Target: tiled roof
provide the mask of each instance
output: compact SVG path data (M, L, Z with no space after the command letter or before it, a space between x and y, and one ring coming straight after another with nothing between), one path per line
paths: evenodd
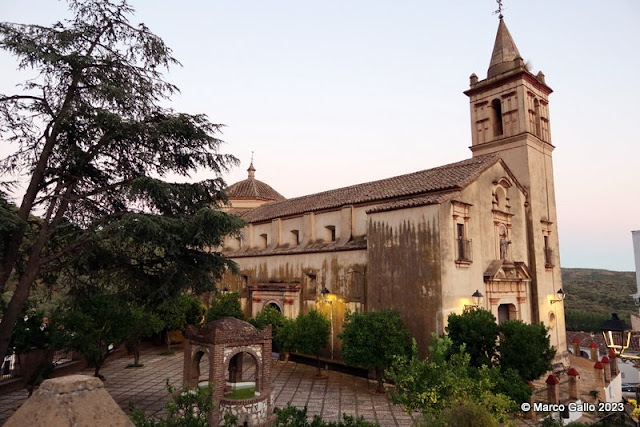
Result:
M227 194L230 199L254 199L276 201L281 201L286 200L285 197L280 194L267 184L254 178L248 178L248 179L238 182L230 186L226 191Z
M389 211L406 208L416 207L434 204L438 204L450 199L459 195L461 191L457 190L446 191L407 199L396 200L376 206L366 211L368 214L372 213Z
M260 206L243 214L242 218L249 222L257 222L270 220L276 218L302 214L308 212L336 208L347 205L388 201L398 198L412 198L416 204L418 199L410 196L423 196L429 193L440 193L462 189L475 180L479 174L500 160L499 156L495 154L482 155L459 162L430 169L376 181L351 186L286 200L279 202Z
M367 249L367 239L359 238L349 241L344 244L338 245L337 242L330 242L326 243L318 242L302 246L288 247L289 246L265 249L248 249L241 252L226 253L225 255L233 259L237 258L259 256L289 255L309 253L332 252L344 251L363 250Z

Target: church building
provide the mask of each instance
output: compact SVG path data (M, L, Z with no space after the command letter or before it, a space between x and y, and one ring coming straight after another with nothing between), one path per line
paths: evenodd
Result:
M346 311L398 310L424 356L432 333L444 334L448 315L478 306L491 311L499 322L511 319L543 323L550 328L550 341L560 354L566 353L564 309L559 257L548 98L552 91L541 72L534 76L527 68L501 16L486 79L481 80L473 73L466 94L470 100L472 158L435 168L295 198L287 199L268 185L256 179L252 162L247 179L229 186L230 210L248 222L239 237L227 237L222 252L238 264L240 275L227 274L219 285L241 294L246 316L254 316L266 306L274 306L290 319L315 307L327 314L332 323L331 345L323 356L340 360L339 337Z

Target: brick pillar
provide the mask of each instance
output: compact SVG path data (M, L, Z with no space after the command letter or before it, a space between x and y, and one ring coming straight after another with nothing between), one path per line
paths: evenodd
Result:
M594 376L595 382L594 384L596 388L600 388L604 387L604 367L602 363L597 361L594 365Z
M580 378L578 371L572 367L567 371L567 373L569 380L569 399L574 401L578 400L579 396L579 392L578 381Z
M601 362L604 367L604 375L605 383L609 383L611 380L611 369L610 360L608 356L603 356Z
M548 403L553 404L557 404L559 401L559 392L558 388L559 381L555 375L549 375L546 381L547 387L547 399Z
M596 362L598 362L598 347L596 343L592 341L590 345L590 357L591 361Z
M527 384L531 389L532 393L531 394L529 404L530 402L530 410L524 414L525 418L530 419L534 419L536 414L534 408L535 396L534 398L535 387L534 383L532 381L528 381Z
M613 349L609 349L609 357L611 361L611 373L612 377L616 376L619 372L618 365L618 357Z
M573 354L574 356L579 357L580 357L581 354L580 349L580 339L576 337L572 340Z

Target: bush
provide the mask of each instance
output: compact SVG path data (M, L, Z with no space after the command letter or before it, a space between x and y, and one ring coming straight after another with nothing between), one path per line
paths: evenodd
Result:
M159 420L153 417L147 417L143 410L136 409L134 405L130 403L129 408L131 412L130 418L136 427L207 427L207 418L209 414L215 407L212 397L213 393L213 384L206 387L196 387L179 393L167 380L167 391L173 395L173 399L165 405L169 414L166 420ZM235 426L236 420L232 420L225 417L225 426Z
M454 313L448 316L448 325L446 329L449 337L453 343L453 351L456 352L464 345L467 353L471 356L470 364L478 368L484 365L491 366L496 355L496 343L499 331L499 327L496 322L496 319L491 312L481 309L471 309L459 315Z
M438 412L430 412L423 414L422 418L416 421L415 425L422 427L494 427L500 424L488 409L480 403L468 400L457 402L455 406L448 407Z
M404 325L399 312L384 310L383 311L362 313L347 313L346 321L343 327L343 331L339 336L343 343L342 355L344 362L349 365L375 369L377 382L377 392L384 392L383 379L383 370L391 365L394 356L408 354L410 347L410 340L408 331Z
M212 299L211 307L207 313L205 321L210 322L226 317L234 317L245 321L245 317L241 307L240 294L235 292L220 292Z
M357 418L349 415L343 414L343 420L338 422L324 422L320 416L314 415L311 422L308 421L307 409L306 405L302 410L288 404L284 409L275 409L276 417L274 427L379 427L379 425L368 422L361 416Z
M500 341L498 349L500 366L502 370L512 369L516 371L524 381L532 381L551 370L551 362L555 356L556 350L551 347L547 329L542 323L536 324L526 324L519 320L509 320L500 325Z
M250 322L259 329L265 329L268 325L272 325L272 335L274 352L283 348L277 338L279 329L285 324L285 316L278 310L267 305L261 312L256 315L255 319L251 319Z

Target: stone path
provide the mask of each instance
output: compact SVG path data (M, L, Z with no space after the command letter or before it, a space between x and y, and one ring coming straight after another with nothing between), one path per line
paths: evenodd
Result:
M401 407L391 404L384 395L374 394L375 384L365 379L334 371L329 371L326 379L315 378L316 367L290 362L274 361L272 373L275 389L276 407L284 407L289 403L300 408L307 406L309 415L319 414L327 421L339 421L343 414L362 416L370 422L377 422L383 427L403 427L412 425L412 417L402 411ZM137 408L144 409L147 415L166 416L164 407L170 396L166 390L167 378L176 388L182 384L183 354L179 351L172 355L164 356L159 354L163 350L156 348L145 350L141 358L142 368L126 369L126 365L132 362L131 358L111 359L101 372L106 378L105 386L116 402L128 413L129 402L133 402ZM27 391L21 390L0 396L0 425L27 399ZM206 372L206 358L202 359L201 372L204 376ZM82 371L88 375L92 375L92 371Z

